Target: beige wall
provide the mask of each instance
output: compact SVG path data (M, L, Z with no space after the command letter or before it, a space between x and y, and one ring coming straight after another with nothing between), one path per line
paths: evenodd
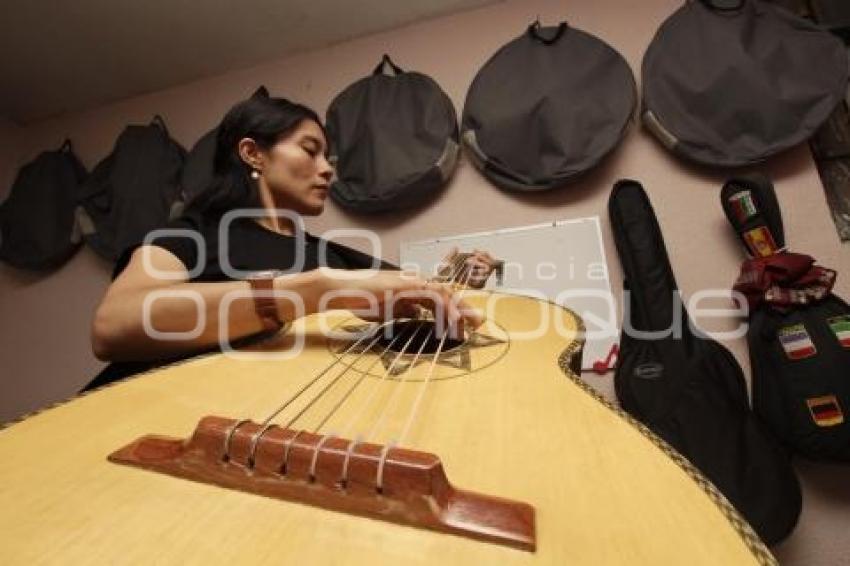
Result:
M91 311L107 283L107 266L93 254L87 251L78 254L58 271L47 276L16 270L0 262L0 369L0 423L50 402L64 398L76 391L101 365L91 354L88 335L88 323ZM40 150L30 151L25 145L30 131L5 121L0 123L0 195L5 197L22 162L31 160ZM55 140L43 140L42 149L57 149L64 139L60 137Z
M128 122L147 122L155 112L163 115L173 136L187 147L216 123L231 104L264 83L272 93L306 103L322 113L337 92L372 69L383 52L389 52L401 67L431 74L453 99L459 116L466 91L476 71L497 48L520 33L538 14L546 25L566 18L570 24L602 37L622 53L637 72L641 57L658 24L682 2L678 0L606 0L582 1L514 0L461 14L433 20L83 112L32 125L18 132L12 125L0 125L0 181L9 181L9 163L19 164L70 135L81 158L89 168L109 152L116 137ZM507 194L492 187L463 159L452 182L436 202L415 212L372 218L351 217L330 204L324 215L308 224L315 233L333 227L367 227L376 229L384 241L386 259L397 259L399 241L590 215L601 215L613 287L619 291L621 275L606 215L606 200L614 181L625 176L641 180L649 192L661 223L679 283L686 296L705 288L726 289L736 276L742 253L721 213L717 194L725 175L691 168L669 156L638 127L632 127L620 148L598 169L564 190L532 195ZM0 267L0 358L3 370L0 387L0 422L75 392L102 366L90 354L88 332L91 313L108 282L109 267L85 248L60 270L43 279ZM823 264L839 270L837 293L850 298L850 256L838 241L808 149L801 146L767 162L762 169L774 177L785 217L788 240L792 248L812 254ZM785 551L787 556L809 560L798 563L829 563L816 560L825 541L842 540L848 517L837 512L819 520L810 518L804 529L811 542ZM742 340L728 344L748 372L746 349ZM590 383L610 393L611 376L586 376ZM731 320L704 323L709 329L729 328ZM850 494L832 485L832 499L837 488L847 504ZM806 497L825 495L817 490Z

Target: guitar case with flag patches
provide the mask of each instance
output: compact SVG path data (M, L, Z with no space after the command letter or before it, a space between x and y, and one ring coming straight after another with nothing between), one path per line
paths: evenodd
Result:
M728 180L721 190L721 201L724 212L750 257L743 264L734 289L742 294L749 307L748 345L751 359L754 409L770 426L781 441L800 455L810 458L850 462L850 315L849 304L831 292L836 276L836 271L817 265L811 256L786 251L784 230L778 201L771 182L764 176L753 175Z
M609 214L616 245L624 273L624 319L618 366L615 375L615 389L622 408L645 424L702 472L742 514L766 543L771 544L781 540L792 531L801 510L801 491L787 454L749 407L745 379L741 368L728 350L696 329L689 318L681 299L657 220L646 193L637 181L621 180L615 185L609 200Z

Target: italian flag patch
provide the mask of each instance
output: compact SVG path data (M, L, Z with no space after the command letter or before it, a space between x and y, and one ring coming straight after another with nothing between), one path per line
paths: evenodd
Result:
M735 216L739 223L743 223L757 213L757 209L753 201L752 195L750 191L746 190L731 195L728 200Z
M844 422L842 409L834 395L828 395L819 397L807 399L807 404L812 418L817 425L823 427L835 426Z
M832 331L840 343L845 348L850 348L850 315L844 315L831 318L827 321Z
M814 344L811 340L805 326L801 323L781 328L778 333L778 338L787 357L792 360L798 360L808 358L814 356L817 351Z

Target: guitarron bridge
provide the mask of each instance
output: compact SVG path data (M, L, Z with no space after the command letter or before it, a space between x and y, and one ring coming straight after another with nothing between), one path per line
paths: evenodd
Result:
M459 535L534 552L536 542L534 508L528 504L457 489L449 483L439 457L429 453L350 440L207 415L199 422L193 435L187 440L151 435L140 438L109 456L110 461L184 478L280 499L308 504L328 509Z

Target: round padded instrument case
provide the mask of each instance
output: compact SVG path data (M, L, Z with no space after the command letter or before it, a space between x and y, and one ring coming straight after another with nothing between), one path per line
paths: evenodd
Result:
M372 74L351 84L333 100L327 111L326 122L331 158L336 161L336 177L331 185L330 196L343 208L362 213L376 213L417 206L430 199L446 184L457 163L458 145L458 131L456 114L452 102L433 79L421 73L402 70L385 55ZM385 64L390 67L392 74L384 74Z
M642 65L643 105L643 123L668 149L695 162L716 166L739 166L756 162L806 140L822 124L845 95L848 75L847 53L841 42L826 31L784 9L756 0L689 0L661 25L645 54Z
M489 180L502 189L520 191L536 191L558 187L591 168L616 147L623 135L636 106L636 87L631 70L621 55L598 38L561 22L559 26L543 27L538 23L533 24L521 35L498 50L478 72L467 94L461 123L462 141L473 163Z

